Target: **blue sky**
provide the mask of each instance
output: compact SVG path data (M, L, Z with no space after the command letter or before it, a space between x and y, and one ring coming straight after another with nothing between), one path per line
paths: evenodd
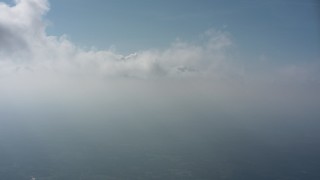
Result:
M320 3L315 0L302 1L298 0L273 0L269 1L257 0L245 0L241 1L231 0L226 1L220 0L201 0L197 1L189 0L154 1L148 0L131 1L127 0L94 0L90 1L82 0L55 0L50 2L50 10L45 18L52 24L47 28L48 35L59 35L66 34L72 41L81 46L88 47L93 46L100 49L110 48L112 46L116 47L117 51L127 54L142 50L156 48L164 48L178 38L188 41L197 41L202 33L210 29L227 30L232 36L242 60L250 63L256 61L258 57L265 56L274 61L282 63L293 62L318 61L320 45L320 12ZM12 0L4 0L5 3L14 4Z
M51 10L46 17L53 23L48 29L48 34L67 34L75 42L84 46L94 46L100 48L108 48L113 45L121 52L128 53L145 49L166 47L177 38L193 41L200 35L209 29L222 29L230 32L239 52L244 60L254 61L260 56L267 56L277 62L284 62L315 61L319 59L319 45L320 37L319 2L310 0L304 1L283 0L279 1L254 1L250 0L244 1L201 0L197 1L188 0L184 1L175 0L169 1L159 1L141 0L137 1L123 0L94 0L90 1L76 0L63 1L57 0L50 2Z

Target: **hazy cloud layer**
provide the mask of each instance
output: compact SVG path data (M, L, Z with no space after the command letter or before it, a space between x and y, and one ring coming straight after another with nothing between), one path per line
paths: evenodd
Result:
M319 63L306 64L269 65L267 56L262 56L252 64L238 56L237 47L241 46L229 32L218 30L210 30L202 34L196 42L175 41L165 49L142 50L128 55L124 55L113 50L101 50L81 48L72 42L65 36L51 36L46 33L47 22L44 17L49 8L48 0L15 0L15 5L11 6L0 2L0 172L2 179L29 179L33 176L37 179L133 179L186 179L317 179L311 176L318 177L320 130L320 82Z
M47 93L56 92L59 96L66 94L70 96L83 93L81 97L91 95L98 97L102 96L107 97L115 96L119 97L123 94L129 94L133 96L144 97L149 94L151 98L160 94L165 97L181 97L212 99L217 98L224 102L238 99L240 103L249 99L254 102L267 100L271 97L277 101L283 97L287 103L300 99L312 99L313 105L319 103L318 98L314 98L319 88L319 65L299 65L293 64L281 67L264 67L263 65L251 68L256 70L250 72L240 60L236 61L235 44L232 37L228 32L217 30L209 30L200 37L200 42L196 43L185 42L181 40L176 40L167 48L163 50L154 49L150 50L144 50L128 55L123 55L113 50L100 50L80 48L65 37L50 36L46 34L47 21L43 18L49 8L49 3L45 0L16 0L13 7L0 2L0 91L3 97L14 96L15 98L28 97L31 93L39 97L38 92ZM121 83L115 82L115 79L121 79ZM160 91L170 91L169 95ZM145 85L151 82L158 85ZM289 95L284 92L290 91Z

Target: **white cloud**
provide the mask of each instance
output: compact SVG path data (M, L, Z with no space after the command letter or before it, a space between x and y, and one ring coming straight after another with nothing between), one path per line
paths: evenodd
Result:
M49 8L47 0L21 0L11 7L2 3L0 7L0 58L1 76L7 75L11 73L26 72L38 73L43 71L70 74L95 75L103 77L116 77L121 76L130 77L145 78L167 76L201 75L215 73L214 71L223 68L223 64L226 59L226 49L233 44L226 32L210 30L204 35L206 40L200 44L193 44L185 42L175 42L168 48L162 51L158 50L147 50L128 55L119 54L111 50L85 50L80 48L75 45L65 37L48 36L46 33L46 23L43 19L43 15L48 11Z
M11 7L3 3L0 4L0 40L1 53L16 53L19 51L27 50L33 45L41 40L45 35L45 25L42 20L42 16L49 10L48 2L44 0L17 0L15 6Z
M46 35L46 28L47 24L43 17L49 9L49 3L45 0L17 0L15 6L9 6L3 3L0 4L0 92L1 96L11 95L18 99L22 97L40 97L39 92L44 94L49 93L51 97L66 95L62 99L68 96L84 97L93 94L98 97L109 97L114 96L124 98L119 94L130 94L134 96L143 97L147 94L152 94L155 86L157 94L160 89L172 93L166 97L176 97L182 94L183 97L215 100L222 98L224 102L234 101L241 99L241 105L251 100L258 99L262 102L267 102L270 98L278 102L282 93L291 89L274 87L274 80L280 79L287 82L288 76L294 82L297 76L302 77L302 81L307 82L312 78L312 83L318 82L312 89L317 89L319 85L319 67L315 68L310 75L308 66L303 68L292 65L275 69L264 70L267 74L246 71L245 66L234 62L231 56L234 43L228 31L210 30L203 34L201 43L191 43L177 40L164 50L144 50L128 55L120 54L112 50L89 50L78 47L64 36L59 37ZM125 79L125 85L120 85L114 79ZM291 95L287 100L298 97L301 92ZM144 83L138 82L142 79L152 80ZM161 86L150 84L153 80ZM314 97L315 91L309 97ZM269 93L279 89L273 94ZM317 98L314 102L318 102Z

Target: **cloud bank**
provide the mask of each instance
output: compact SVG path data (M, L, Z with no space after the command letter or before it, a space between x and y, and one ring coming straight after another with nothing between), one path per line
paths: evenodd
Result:
M234 45L231 35L227 32L218 30L209 30L203 34L200 43L192 43L179 40L175 41L167 48L163 50L143 50L132 54L126 55L118 53L113 50L104 50L86 49L78 47L65 36L50 36L46 34L47 23L43 16L50 10L48 0L16 0L15 5L11 6L4 3L0 3L0 77L21 74L54 73L68 75L96 76L101 78L108 77L130 77L146 79L157 77L193 77L195 76L208 77L219 79L227 79L234 78L241 79L246 78L246 71L244 65L235 63L232 50ZM303 66L290 65L273 71L279 75L291 77L302 76L307 79L316 74L308 74L309 69Z
M66 94L71 95L81 91L79 97L83 97L89 94L101 94L96 96L105 96L109 93L110 97L116 94L129 94L133 96L145 97L149 93L151 98L160 94L165 97L187 97L194 100L198 98L211 99L218 98L225 102L242 99L241 102L251 99L253 101L264 101L271 98L278 99L285 98L287 103L300 99L313 99L313 104L318 104L318 98L314 98L318 92L320 79L319 74L319 65L299 65L291 64L287 66L274 68L260 67L254 67L255 71L251 72L246 70L246 66L235 58L235 44L231 35L227 32L219 30L209 30L202 35L199 43L194 43L177 40L163 50L158 49L142 50L128 55L124 55L113 50L97 50L93 48L89 49L78 47L65 36L51 36L46 33L47 23L44 17L49 10L49 3L45 0L16 0L13 6L0 2L0 91L3 97L12 96L17 98L26 97L31 93L39 98L39 92L54 92L59 95ZM124 83L114 83L115 79L125 79ZM169 95L159 91L170 91ZM284 92L290 91L289 95Z
M210 73L216 73L215 75L224 68L227 49L233 44L228 34L220 31L208 31L205 35L205 41L198 45L180 41L176 41L168 48L164 50L147 50L138 52L128 55L123 55L110 50L85 50L80 48L75 45L64 36L60 37L46 35L46 28L47 24L43 17L49 9L49 3L45 0L22 0L20 1L15 1L15 5L11 7L1 2L0 8L1 12L0 25L0 40L1 76L12 73L26 73L30 72L35 73L42 71L69 74L94 75L105 77L115 76L143 78L166 76L204 75Z
M239 175L240 179L250 179L250 173L254 172L251 179L266 179L268 173L272 179L288 177L310 177L315 174L319 159L320 81L318 64L291 64L281 67L272 67L266 63L268 57L262 57L263 63L248 66L247 62L237 56L237 44L229 32L218 30L209 30L202 35L197 43L180 40L175 41L165 49L142 50L128 55L124 55L113 50L101 50L81 48L64 36L51 36L46 33L47 23L45 16L49 9L49 3L45 0L15 0L13 7L0 2L0 167L1 175L10 179L27 179L33 176L45 179L113 179L131 177L150 179L194 179L198 178L219 179L233 179ZM282 170L290 171L292 176L284 176Z

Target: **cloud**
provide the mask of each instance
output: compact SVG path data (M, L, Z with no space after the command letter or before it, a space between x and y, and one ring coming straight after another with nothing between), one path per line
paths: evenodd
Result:
M8 55L8 54L17 53L17 51L27 50L30 47L37 41L45 35L45 26L42 20L42 16L49 10L48 2L44 0L17 0L15 6L11 7L3 3L0 4L0 45L1 49L0 52Z
M53 98L59 97L63 100L72 97L85 99L107 97L113 99L130 99L134 96L144 98L163 97L183 100L185 98L192 100L201 99L226 103L237 108L249 102L256 103L257 98L260 103L274 100L273 105L278 104L279 99L285 99L284 102L291 102L300 97L310 100L315 104L319 104L319 99L315 98L319 88L319 66L304 66L292 64L276 68L254 67L255 71L249 71L243 63L235 60L236 54L234 50L236 46L230 33L224 31L212 29L202 34L199 42L195 43L177 40L163 50L155 49L143 50L127 55L119 53L111 49L103 50L80 48L65 36L51 36L46 33L47 22L43 16L49 11L49 3L45 0L17 0L13 6L2 3L0 5L0 98L14 97L14 99L32 98L36 97ZM309 83L310 86L300 85L299 82ZM293 92L295 88L295 93L283 96L288 91ZM306 91L313 92L306 95ZM305 89L300 92L296 89Z
M211 30L204 34L205 39L201 44L196 44L180 41L176 41L168 48L164 50L146 50L127 55L123 55L111 50L85 50L78 47L70 41L64 36L60 37L46 35L47 22L42 18L49 9L49 3L45 0L21 0L11 7L3 3L0 5L0 56L1 60L0 64L1 72L0 76L8 75L9 72L16 74L17 72L24 73L30 72L34 73L46 71L47 72L55 72L67 74L96 75L102 77L131 77L140 78L200 75L211 73L218 69L222 69L226 59L226 51L234 43L226 32Z
M16 0L15 5L11 6L4 3L0 3L0 77L15 76L19 74L23 76L27 74L37 74L42 77L45 74L51 74L71 76L91 76L104 79L104 78L125 77L148 79L152 78L193 77L209 77L218 80L235 80L251 79L245 75L258 77L258 74L253 74L247 70L243 64L237 64L233 55L234 43L229 33L225 31L211 29L201 35L200 43L192 43L179 40L175 41L167 48L163 50L143 50L127 55L120 54L113 50L101 50L80 48L68 39L66 35L60 36L51 36L46 34L47 22L43 17L49 10L49 4L47 0ZM299 69L298 65L289 64L288 67L281 67L282 70L271 69L267 70L272 74L277 74L277 76L288 76L290 67L294 66ZM291 77L297 76L303 72L294 70L289 72Z

